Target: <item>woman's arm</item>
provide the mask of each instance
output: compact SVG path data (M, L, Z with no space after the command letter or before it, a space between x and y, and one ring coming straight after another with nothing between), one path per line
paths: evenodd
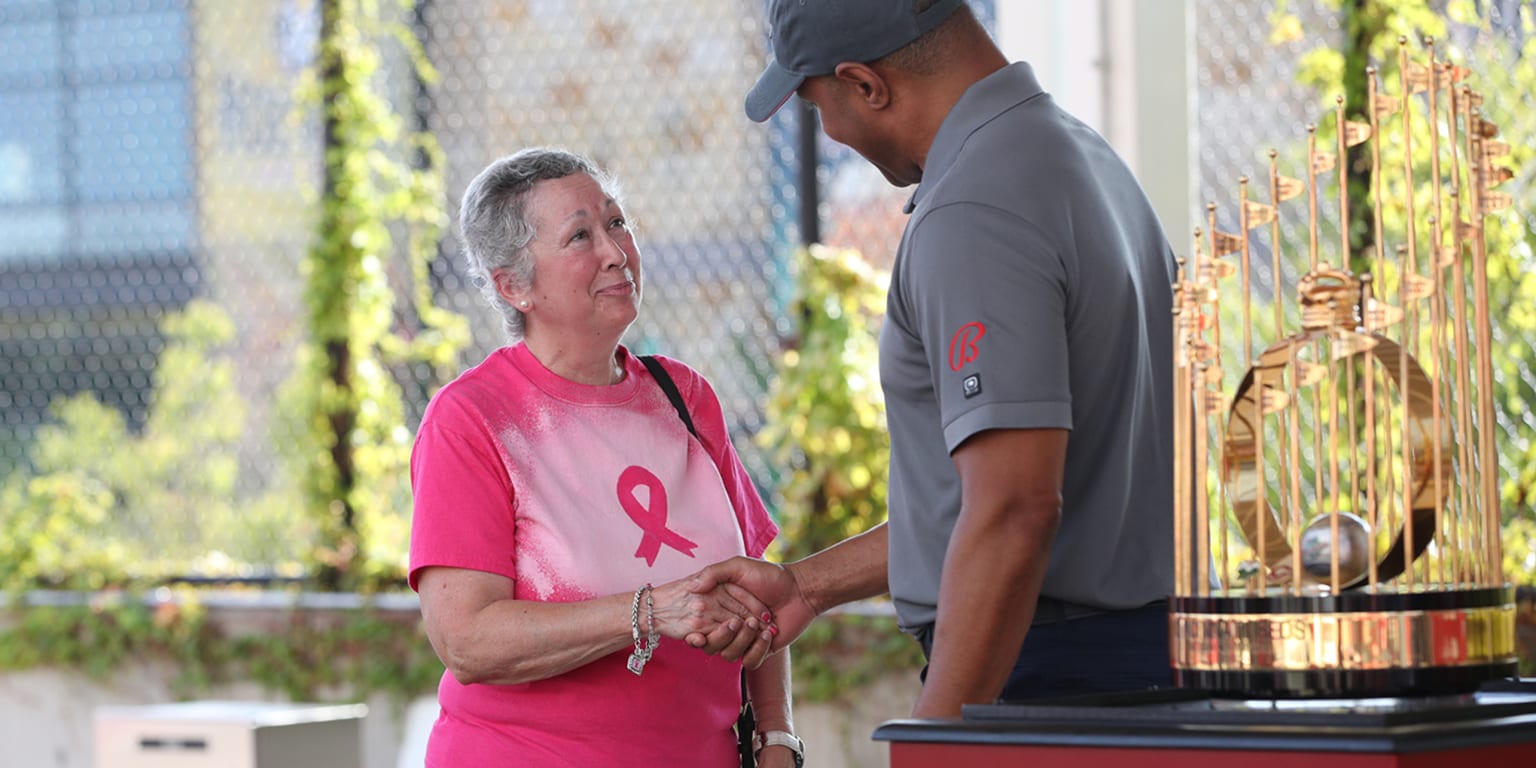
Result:
M498 574L448 567L432 567L421 570L417 583L427 635L437 655L460 683L518 684L553 677L633 646L631 623L633 592L569 603L549 603L513 599L513 580ZM677 639L721 621L734 624L738 631L753 637L751 645L765 649L772 637L755 617L765 610L762 605L744 605L720 590L700 595L691 593L685 579L653 587L651 596L656 630L663 636ZM647 632L645 605L640 608L640 632Z
M776 730L795 734L791 697L790 650L786 648L767 657L757 669L747 672L748 695L752 703L759 733ZM759 756L759 765L765 768L790 767L794 765L793 755L787 747L765 747Z

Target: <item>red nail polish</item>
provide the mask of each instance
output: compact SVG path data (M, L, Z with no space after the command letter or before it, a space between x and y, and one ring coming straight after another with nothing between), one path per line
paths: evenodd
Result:
M766 611L761 615L762 621L767 622L771 622L772 620L771 613Z
M768 625L768 632L775 636L779 633L779 631L776 625Z

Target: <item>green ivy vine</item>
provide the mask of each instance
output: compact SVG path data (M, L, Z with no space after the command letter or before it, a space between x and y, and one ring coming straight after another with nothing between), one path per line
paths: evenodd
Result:
M131 592L99 592L89 604L72 606L26 606L13 601L7 629L0 633L0 672L50 667L76 670L99 682L132 663L164 662L176 673L169 683L174 695L190 699L220 683L250 679L295 701L358 700L382 693L399 703L433 692L445 669L424 639L418 615L364 609L349 611L291 611L281 632L234 634L221 629L197 600L195 588L179 591L180 601L148 604Z
M350 589L400 577L401 562L391 567L363 551L366 546L387 547L404 541L410 523L398 511L409 508L408 463L410 441L394 367L424 364L439 383L449 377L470 335L464 318L433 305L428 274L445 223L442 151L431 133L408 129L387 98L383 43L393 40L416 78L429 83L437 77L413 31L403 20L414 11L415 2L400 0L393 10L375 0L319 0L321 30L317 63L300 87L309 102L319 105L324 138L324 185L314 239L303 266L309 338L286 399L302 415L304 440L295 450L309 515L319 530L311 562L323 589ZM400 307L390 275L400 249L409 267L396 280L410 283L410 302ZM404 227L409 234L403 249L396 247L392 227Z

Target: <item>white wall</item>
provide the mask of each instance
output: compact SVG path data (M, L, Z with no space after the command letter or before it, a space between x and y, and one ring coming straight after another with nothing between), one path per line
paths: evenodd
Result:
M1190 0L996 0L998 41L1010 59L1029 61L1046 89L1066 109L1095 128L1111 142L1136 172L1159 214L1170 241L1179 244L1193 221L1192 150L1194 139L1191 103Z

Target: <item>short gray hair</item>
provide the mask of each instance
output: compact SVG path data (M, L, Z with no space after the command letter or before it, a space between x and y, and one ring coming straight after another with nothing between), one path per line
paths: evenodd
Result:
M527 208L528 194L538 182L583 173L594 179L609 197L619 201L618 185L612 176L590 159L561 149L534 146L495 160L477 175L462 196L459 220L459 238L464 250L470 278L480 289L485 300L502 315L507 337L515 343L524 335L524 315L503 298L497 290L493 274L507 268L520 285L530 285L533 275L533 263L527 248L536 233Z

